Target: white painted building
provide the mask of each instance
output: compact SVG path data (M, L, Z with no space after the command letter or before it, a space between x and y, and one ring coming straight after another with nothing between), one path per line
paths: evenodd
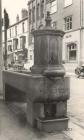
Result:
M27 26L28 22L28 17L25 18L10 26L9 27L7 31L7 50L8 60L8 64L13 63L14 60L14 62L16 61L20 61L21 59L21 55L23 58L22 54L23 56L23 51L26 50L27 52L27 57L28 55L28 24Z

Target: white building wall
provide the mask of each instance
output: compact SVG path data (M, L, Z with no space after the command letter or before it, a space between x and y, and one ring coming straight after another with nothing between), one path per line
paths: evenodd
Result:
M75 31L71 32L65 34L63 40L63 49L62 58L66 63L67 61L67 44L72 43L72 42L77 44L77 61L76 59L75 63L79 63L80 57L80 30Z

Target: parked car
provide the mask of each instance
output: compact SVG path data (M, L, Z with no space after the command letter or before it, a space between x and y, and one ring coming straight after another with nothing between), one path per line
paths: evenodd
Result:
M75 69L75 74L79 77L77 78L81 77L84 77L84 64L80 66Z

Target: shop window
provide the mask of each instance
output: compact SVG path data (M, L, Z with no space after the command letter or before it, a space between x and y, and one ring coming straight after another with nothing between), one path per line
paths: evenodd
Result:
M65 17L64 20L65 31L73 29L72 28L72 16L67 16L69 17Z
M77 47L76 43L72 43L67 45L68 53L68 61L76 61L77 57Z
M72 0L64 0L64 7L70 6L72 4Z
M57 12L57 0L53 0L55 1L51 1L51 14L52 14L56 12Z

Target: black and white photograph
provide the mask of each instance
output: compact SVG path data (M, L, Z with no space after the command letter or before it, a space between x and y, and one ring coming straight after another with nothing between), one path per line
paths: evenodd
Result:
M84 140L84 75L84 0L0 0L0 140Z

